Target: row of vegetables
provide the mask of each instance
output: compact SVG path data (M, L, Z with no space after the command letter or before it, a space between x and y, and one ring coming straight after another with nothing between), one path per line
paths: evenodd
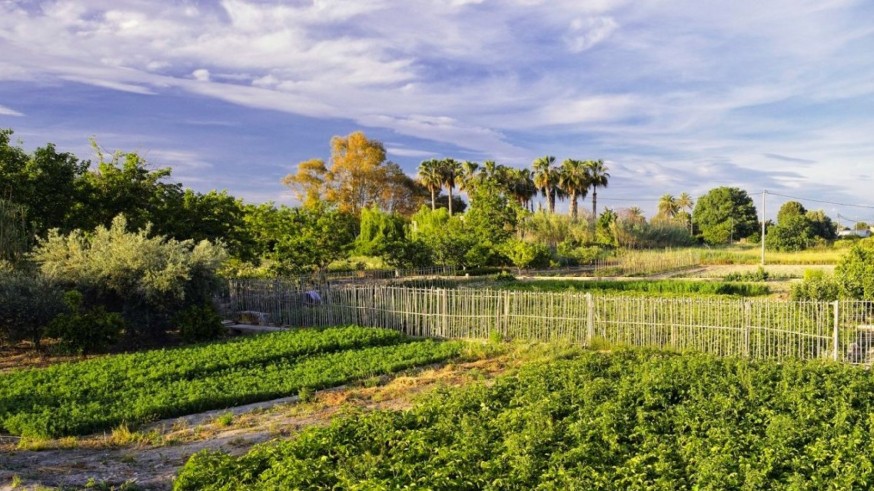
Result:
M60 364L45 368L16 371L0 375L0 426L10 434L35 437L55 437L84 434L110 429L120 424L136 425L160 419L292 395L303 389L318 389L377 374L388 373L457 356L463 344L455 342L416 341L390 330L348 326L323 329L303 329L178 349L160 350L127 355L110 356L86 361Z
M874 489L874 378L868 370L824 362L760 362L644 351L620 351L611 353L588 352L576 358L528 366L489 385L481 384L436 393L407 412L385 411L349 415L335 420L329 427L311 428L291 440L265 443L238 457L209 450L193 455L175 481L175 489L461 489L768 490Z

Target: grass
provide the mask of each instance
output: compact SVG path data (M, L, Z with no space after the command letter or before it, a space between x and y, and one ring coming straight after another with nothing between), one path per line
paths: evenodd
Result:
M796 252L786 252L766 251L765 256L766 265L827 265L836 264L845 253L846 249L822 248ZM707 249L701 251L701 263L707 265L754 264L761 263L761 249L757 247L734 246L722 249Z
M627 294L640 294L666 296L736 296L747 297L768 295L770 291L767 285L748 283L680 280L599 281L559 280L537 280L531 281L503 283L496 288L503 290L521 291L558 292L588 292L604 294L616 293Z

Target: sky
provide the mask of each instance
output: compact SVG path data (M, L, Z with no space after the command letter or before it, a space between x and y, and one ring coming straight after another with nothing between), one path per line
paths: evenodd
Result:
M809 208L852 219L874 221L874 3L869 0L736 0L729 2L690 0L419 0L161 1L135 0L43 1L0 0L0 128L11 128L29 151L50 142L85 159L95 158L87 140L93 136L104 149L141 152L154 167L173 167L173 178L197 190L224 189L249 201L295 204L291 192L279 182L303 160L329 157L329 138L359 130L384 143L389 157L413 176L421 160L444 157L526 167L538 156L605 160L611 176L607 189L599 191L599 203L612 208L638 206L651 214L660 195L686 192L698 197L715 186L741 186L759 202L762 191L797 197ZM768 195L769 217L789 197Z

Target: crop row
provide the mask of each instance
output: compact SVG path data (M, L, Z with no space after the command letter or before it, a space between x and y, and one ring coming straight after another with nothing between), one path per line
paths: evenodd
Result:
M874 482L874 379L868 371L836 364L791 362L777 363L635 351L608 353L587 353L578 358L528 367L489 386L480 385L439 393L406 412L383 411L337 419L328 428L311 428L292 440L262 444L241 457L206 451L193 455L174 483L176 489L633 489L661 490L807 489L872 489Z
M119 356L85 362L60 365L46 369L16 372L0 377L0 423L11 434L51 437L80 434L107 429L122 423L137 424L158 419L275 398L293 394L303 388L323 388L373 374L386 373L455 356L461 347L458 343L416 342L388 330L352 327L318 330L302 330L250 338L243 342L209 345L183 350L160 351L143 356ZM223 360L213 358L218 352L228 356ZM142 365L146 360L154 365Z

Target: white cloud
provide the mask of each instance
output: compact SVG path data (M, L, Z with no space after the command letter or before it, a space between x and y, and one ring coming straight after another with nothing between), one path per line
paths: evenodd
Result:
M210 72L206 69L197 69L192 72L192 77L196 80L203 82L210 82Z
M568 48L573 53L579 53L589 49L600 43L609 37L619 27L613 18L605 16L597 16L599 17L577 18L571 22L569 29L564 38Z
M11 116L24 116L24 114L2 105L0 105L0 115Z

